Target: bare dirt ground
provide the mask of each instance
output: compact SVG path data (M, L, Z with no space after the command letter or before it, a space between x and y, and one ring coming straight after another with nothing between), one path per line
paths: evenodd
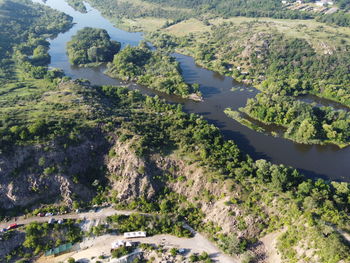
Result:
M282 261L280 254L279 255L276 247L277 241L278 236L282 233L280 232L273 232L275 233L271 233L263 237L261 240L265 247L266 251L266 262L269 263L281 263Z
M206 252L211 255L212 258L218 262L227 263L239 262L237 260L228 256L224 255L213 245L198 233L194 238L180 238L169 235L158 235L150 237L133 239L132 241L136 241L149 244L162 245L169 248L175 247L179 249L183 248L192 253L199 253ZM93 262L101 255L110 256L111 243L120 240L124 240L123 236L109 235L104 235L96 238L88 238L79 244L80 249L74 252L69 253L53 258L42 257L36 262L41 263L47 263L51 262L54 263L63 262L71 256L77 260L84 260L87 262Z
M204 251L211 255L212 258L218 262L223 263L233 263L238 262L238 260L224 254L210 241L203 235L191 229L194 234L194 238L179 238L169 235L160 235L134 240L145 243L168 246L168 247L172 247L189 249L192 253L196 252L200 253ZM19 225L25 225L34 222L48 222L49 218L62 219L82 219L86 222L82 226L83 231L87 231L90 227L95 225L107 217L116 214L128 215L136 212L134 211L120 211L110 207L101 209L96 212L76 213L61 215L57 215L50 217L33 217L27 218L21 217L9 222L0 222L0 228L5 228L12 223L16 223ZM110 254L111 243L117 240L124 240L122 236L105 235L99 237L86 239L80 244L77 251L54 258L41 258L38 262L44 263L49 262L59 262L71 257L78 259L91 259L91 257L97 257L103 254L107 255Z

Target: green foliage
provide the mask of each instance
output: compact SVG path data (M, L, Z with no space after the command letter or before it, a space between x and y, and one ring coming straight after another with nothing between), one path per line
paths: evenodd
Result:
M86 27L86 28L79 30L75 36L73 36L72 40L67 43L67 48L69 59L71 64L76 65L81 65L91 63L107 62L112 61L113 57L120 49L120 43L115 41L111 41L109 36L106 30L100 29L90 28Z
M135 231L146 231L147 235L164 234L168 233L180 237L190 237L191 233L186 229L184 228L182 223L178 222L174 222L173 219L166 216L148 216L140 214L133 214L129 216L121 215L116 215L108 217L108 222L113 224L113 228L114 226L120 233Z
M251 263L255 262L256 258L255 254L253 252L249 251L248 251L246 252L242 255L242 257L241 262L244 263Z
M247 246L247 241L241 238L238 238L235 234L231 234L229 235L222 235L220 239L219 240L219 247L226 253L233 255L237 254L241 254L246 250Z
M187 97L192 93L199 93L199 86L191 86L185 83L181 74L179 63L173 58L161 51L151 51L147 45L141 43L140 47L134 47L128 46L116 55L115 56L112 64L110 64L108 75L128 80L135 80L140 84L165 93L178 95L182 97Z
M24 247L29 248L33 250L35 254L45 251L56 246L58 241L60 244L67 243L74 243L80 241L82 237L82 233L79 226L75 224L73 220L69 220L61 224L57 224L39 223L35 222L31 223L26 226L25 231L26 235L24 243L23 242Z
M170 254L174 257L177 255L178 251L176 248L171 248L170 250Z
M127 255L133 251L135 249L132 247L119 247L121 248L114 249L112 252L112 258L119 258L123 256Z
M317 21L327 23L333 24L335 25L347 27L350 26L350 15L348 12L344 12L342 11L343 12L338 12L331 14L323 15L316 17ZM343 0L343 5L344 9L346 4L347 8L349 7L349 2L345 0Z
M238 186L246 185L252 181L255 185L245 191L253 193L238 203L250 210L257 209L261 203L256 191L269 191L281 204L279 208L293 205L294 209L290 211L282 211L275 221L273 215L266 220L281 225L289 224L301 215L307 217L308 223L316 227L321 220L339 227L348 227L349 199L349 184L329 183L322 180L314 181L305 181L299 173L282 165L274 165L264 160L254 162L240 152L234 142L225 140L217 128L195 115L182 112L181 107L166 104L157 98L143 97L139 93L122 88L110 87L91 87L81 83L63 83L57 86L62 73L47 70L47 43L44 39L71 25L69 18L55 11L50 11L44 7L34 7L28 2L6 1L4 6L8 11L4 20L1 15L1 56L1 82L6 75L6 83L1 90L1 149L10 144L38 143L42 140L53 140L61 137L64 144L78 143L83 130L96 136L86 127L99 127L111 131L116 127L125 132L123 137L133 143L133 147L138 154L145 156L155 153L165 153L176 149L190 157L209 171L215 172L217 180L235 180ZM321 58L315 55L304 41L286 41L285 45L279 46L278 42L272 43L276 50L267 56L268 60L265 65L271 65L269 72L275 78L270 82L275 83L279 74L296 74L296 78L284 79L272 88L290 95L294 95L310 91L314 80L323 77L326 83L317 87L325 87L324 93L345 102L348 98L345 86L347 82L346 68L347 62L346 52L339 53L339 57ZM203 215L199 208L190 204L180 196L172 193L164 185L175 176L171 174L158 178L154 178L161 187L160 193L153 201L141 198L132 204L137 208L164 213L168 216L155 217L135 216L114 219L115 228L121 231L128 231L144 229L150 234L169 233L181 236L191 235L178 221L185 220L195 227L207 229L216 238L223 249L233 253L241 253L246 249L247 241L230 235L215 236L221 229L214 226L202 226ZM179 67L163 54L150 51L144 47L138 47L142 50L133 53L128 49L131 55L124 58L133 75L134 71L142 81L150 85L153 77L146 74L152 71L157 72L156 76L164 81L163 75L170 72L177 76L172 69ZM79 229L75 226L68 226L64 229L46 224L29 225L25 244L36 252L40 252L61 242L78 240L80 235ZM319 257L326 262L335 262L340 259L348 261L348 247L338 234L323 228L315 230L317 237L313 236L315 249L319 250ZM330 136L334 136L334 127L344 127L343 118L348 117L339 112L330 118L327 109L315 113L316 119L311 118L302 125L302 131L296 134L304 140L317 136L318 126L313 124L321 120L322 127ZM210 45L204 45L198 55L204 61L210 62L219 52ZM286 248L293 254L292 246L298 242L291 233L292 239L286 242ZM301 79L298 67L309 75L300 82L294 80ZM228 35L216 28L217 38ZM160 60L172 64L163 72L163 64ZM48 173L53 165L42 161L43 168L49 168ZM324 72L325 66L321 63L328 63L330 74ZM209 200L213 199L209 191L204 192ZM18 76L12 73L15 64ZM153 64L159 65L160 69L154 69ZM246 227L241 219L240 228ZM79 103L69 103L79 98ZM226 68L226 64L222 63L219 67ZM133 61L139 54L141 59ZM295 53L291 45L296 45ZM287 59L283 58L283 54L288 55ZM339 117L340 123L334 124ZM24 81L17 82L17 77ZM97 202L104 198L99 196ZM310 123L314 126L315 130L311 128ZM96 229L97 235L101 229ZM81 108L75 104L82 104Z
M71 7L77 11L81 12L82 13L87 13L87 11L86 7L83 2L82 2L79 0L67 0L67 2Z
M202 261L208 262L206 261L211 258L208 256L210 255L206 252L203 252L199 255L199 259Z
M284 258L292 261L298 260L298 254L293 247L295 247L302 243L304 238L304 235L308 235L312 241L307 243L305 249L316 249L315 253L319 258L320 262L327 262L334 263L338 262L342 259L346 261L350 260L349 251L348 245L342 241L342 237L331 227L322 223L315 225L306 229L304 225L296 225L290 226L286 232L279 238L278 246L279 250L283 252Z
M189 261L192 262L198 262L199 260L198 254L191 254L189 257Z
M289 138L298 142L305 143L320 143L331 142L342 146L348 144L350 140L350 115L348 112L341 110L336 111L330 107L315 107L307 103L296 100L285 96L272 93L265 92L258 94L254 99L248 99L247 104L242 110L250 116L263 122L269 124L277 124L286 127L285 137Z
M27 60L36 66L46 64L50 59L47 53L48 42L42 38L55 36L60 32L66 30L72 26L72 18L64 14L49 8L42 5L35 5L30 1L9 0L1 3L0 28L2 29L0 37L0 83L7 82L14 77L14 72L12 56L14 46L18 44L27 42L27 44L22 45L25 55L32 55L31 59L27 58ZM15 59L21 59L21 55L17 54ZM40 71L41 67L35 67L36 71ZM39 73L33 73L34 74L41 74ZM30 69L34 71L34 68Z
M158 17L171 19L177 22L192 17L199 17L208 13L210 13L225 17L237 16L260 17L286 18L293 19L304 19L311 18L313 14L295 10L290 10L283 7L282 3L278 0L269 0L265 1L257 0L242 1L236 0L231 1L219 0L183 0L179 1L175 0L145 0L145 1L156 5L153 8L139 9L137 5L116 2L111 0L105 0L101 1L95 0L90 0L94 6L96 6L101 9L110 16L115 17L126 17L130 18L145 17Z

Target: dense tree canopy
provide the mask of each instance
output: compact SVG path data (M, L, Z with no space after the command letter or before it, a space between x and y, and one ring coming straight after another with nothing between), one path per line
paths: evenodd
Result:
M263 17L302 19L309 18L312 16L307 13L299 11L290 10L283 8L282 2L279 0L250 0L246 1L234 0L229 1L225 0L194 0L196 1L188 0L147 0L145 1L156 3L163 5L168 5L176 7L181 7L194 9L197 13L212 12L226 17L233 16Z
M141 84L156 90L170 94L175 94L183 97L187 97L193 93L199 93L198 85L190 85L185 83L181 74L181 70L178 62L163 51L152 51L144 42L138 47L133 47L129 46L124 49L115 56L113 62L109 66L109 74L113 76L129 80L134 80Z
M312 143L333 142L342 145L348 145L350 141L350 115L348 112L341 110L336 111L330 107L315 107L307 103L293 99L289 97L266 92L257 95L254 99L249 99L244 110L247 114L265 123L272 124L272 123L281 125L287 128L285 136L301 143Z
M18 44L22 44L25 55L33 55L32 61L35 66L49 61L49 55L47 54L48 42L42 38L54 36L60 32L68 29L72 24L72 18L67 15L41 5L32 5L28 3L29 1L11 0L13 1L0 1L0 26L1 30L0 39L0 82L6 82L13 77L13 63L11 56L14 46ZM28 46L22 43L28 41ZM34 48L36 49L34 55L33 52Z
M89 27L83 29L78 31L78 32L67 45L67 49L69 57L70 62L75 65L81 65L90 63L107 62L112 61L113 57L120 49L120 43L115 41L111 41L110 37L106 30L102 29L88 28Z
M85 4L79 0L67 0L67 3L73 8L78 11L82 13L87 13L87 10Z

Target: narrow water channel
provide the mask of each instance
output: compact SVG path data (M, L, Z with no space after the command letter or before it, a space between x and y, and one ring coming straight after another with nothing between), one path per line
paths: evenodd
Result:
M228 107L236 109L245 105L247 99L256 95L257 91L253 88L236 82L230 77L226 77L216 73L197 66L192 58L179 54L173 54L180 63L185 81L189 83L199 83L205 102L195 102L155 92L143 87L133 84L128 85L133 89L139 89L142 93L152 95L156 94L170 102L182 103L187 112L200 114L211 123L219 127L226 138L234 140L241 150L256 159L264 158L274 163L281 163L297 168L309 176L344 181L350 181L350 147L342 149L332 145L323 146L301 145L285 139L268 136L249 129L226 116L223 111ZM115 27L96 10L86 3L89 11L86 15L75 11L63 0L49 0L44 4L73 16L75 25L67 32L50 41L51 66L63 69L67 75L73 78L81 78L88 79L93 85L122 85L126 84L103 74L104 68L79 68L70 65L65 50L66 44L77 31L84 27L92 27L106 29L113 40L121 42L123 46L128 45L137 45L143 38L143 33L132 33L124 31ZM33 0L35 2L44 3L40 0ZM237 91L230 91L234 87Z

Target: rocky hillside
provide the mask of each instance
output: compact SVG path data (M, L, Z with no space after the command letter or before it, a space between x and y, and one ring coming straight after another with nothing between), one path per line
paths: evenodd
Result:
M269 232L287 229L281 240L281 250L288 256L287 250L294 249L292 244L307 244L315 253L314 257L324 256L324 263L331 257L347 258L346 247L336 230L330 231L326 224L333 224L344 230L349 229L346 199L350 191L347 184L305 181L299 172L281 165L274 165L264 160L253 161L249 156L244 156L233 142L224 140L218 129L197 116L184 113L179 106L166 104L157 98L145 97L137 92L118 87L93 87L86 83L63 81L53 91L43 92L47 101L55 100L62 112L56 111L55 117L64 116L75 119L74 126L66 126L68 120L47 125L55 136L49 137L18 137L17 143L8 144L1 156L1 192L2 208L24 207L33 204L33 208L46 203L60 203L72 207L72 201L82 206L110 202L118 208L164 214L178 221L184 221L214 240L223 251L243 258L252 253L261 261L265 256L265 248L259 239ZM302 228L308 236L294 235L297 228ZM19 131L9 128L9 135L15 136ZM310 219L310 211L320 216ZM30 125L26 127L28 134L33 130ZM335 246L325 246L330 241ZM331 234L324 237L325 230ZM329 212L336 216L328 217Z
M61 199L66 205L72 206L73 195L85 200L91 199L93 195L91 187L91 183L94 179L99 178L97 168L102 164L101 160L107 144L97 130L90 133L96 133L96 137L90 137L81 136L80 142L68 145L64 145L64 141L57 140L43 144L20 146L15 146L10 155L6 153L0 155L0 207L4 209L9 209L18 206L26 206L40 202L59 202Z
M97 187L92 185L97 179L98 185L103 183L103 156L108 152L109 144L103 131L98 126L99 121L98 114L104 115L105 111L102 107L103 102L99 100L98 92L85 83L70 81L61 81L58 85L48 89L38 90L38 102L35 106L30 103L15 110L13 106L1 109L19 120L25 114L30 116L14 126L3 129L3 138L1 142L0 163L0 208L4 210L46 203L53 203L62 202L71 207L73 200L87 201L92 199ZM20 101L26 94L18 95Z
M153 154L145 158L137 156L133 148L134 140L126 142L117 141L116 145L112 147L113 157L108 158L108 168L110 175L109 179L111 188L110 195L116 204L133 209L137 208L148 212L150 208L145 202L157 204L153 209L176 215L192 205L200 209L200 213L196 219L200 218L200 222L185 216L186 220L192 223L220 246L225 252L233 254L241 254L240 259L255 258L255 262L271 262L271 253L274 259L279 258L276 247L277 239L284 234L282 221L286 220L295 224L292 228L287 227L291 232L294 227L299 227L299 222L305 222L304 219L295 217L298 213L292 201L285 195L286 201L281 201L281 196L275 196L276 192L268 188L257 186L253 182L241 185L230 179L222 181L214 177L218 175L210 170L198 161L193 161L193 156L189 155L185 156L178 151L168 155ZM310 254L315 248L305 246L304 252ZM304 230L312 233L316 230L309 226ZM243 254L240 245L247 247L248 251ZM270 234L263 238L269 231L277 231L274 235ZM317 261L317 253L313 252L314 257L309 258ZM176 200L172 199L171 193L176 195ZM228 239L231 244L227 245ZM262 191L257 191L258 187Z
M258 236L261 230L257 228L258 224L264 222L261 218L253 216L244 216L244 209L230 202L236 197L238 200L241 190L226 182L206 179L212 175L204 168L195 163L188 162L187 158L182 158L175 153L170 155L164 156L157 154L152 155L146 160L136 155L129 143L124 143L117 142L113 148L115 151L115 156L110 159L108 163L108 169L111 175L110 177L112 190L116 195L118 202L127 203L144 198L147 200L156 200L159 193L163 192L164 187L179 195L184 197L189 202L195 204L199 207L204 214L203 222L208 223L212 222L221 228L221 233L238 233L238 237L251 238ZM247 227L241 230L239 224L245 224ZM240 223L238 219L244 220Z

